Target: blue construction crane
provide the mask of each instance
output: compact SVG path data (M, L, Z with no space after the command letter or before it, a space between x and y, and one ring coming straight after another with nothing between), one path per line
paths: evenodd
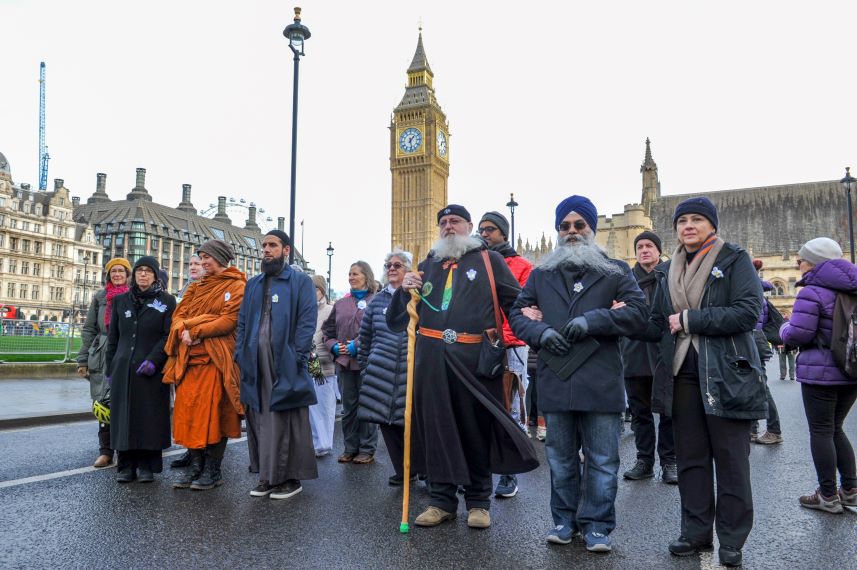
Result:
M45 140L45 63L40 61L40 81L39 128L39 189L43 191L47 190L49 156Z

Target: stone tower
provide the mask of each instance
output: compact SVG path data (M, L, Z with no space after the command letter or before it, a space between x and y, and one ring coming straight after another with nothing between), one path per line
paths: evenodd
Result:
M642 176L642 204L646 215L650 216L651 206L656 200L660 198L661 192L657 166L652 157L649 138L646 138L646 144L645 157L640 169Z
M433 74L426 57L420 28L416 51L407 72L407 84L405 94L393 113L390 126L390 165L392 177L392 248L401 248L413 254L415 262L425 257L437 235L436 212L447 204L449 167L449 129L446 117L436 99L433 84Z

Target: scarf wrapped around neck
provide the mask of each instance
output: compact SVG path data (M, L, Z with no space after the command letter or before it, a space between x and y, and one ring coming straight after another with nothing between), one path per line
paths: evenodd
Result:
M127 283L122 285L116 286L112 282L108 282L105 287L106 291L106 300L104 322L105 330L109 328L113 299L117 296L126 293L129 289Z
M688 254L684 245L680 245L675 251L671 260L668 278L669 290L675 311L682 315L683 330L678 332L676 338L673 366L673 375L677 375L689 351L691 345L699 351L698 334L690 334L688 328L688 310L700 308L705 286L718 255L724 246L725 242L715 234L711 234L698 251L693 254L693 259L688 263Z

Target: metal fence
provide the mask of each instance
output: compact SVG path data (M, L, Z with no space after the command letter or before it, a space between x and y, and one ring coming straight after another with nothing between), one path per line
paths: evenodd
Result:
M0 361L11 362L33 362L66 361L75 359L81 344L81 325L77 324L48 321L38 321L3 319L0 322Z

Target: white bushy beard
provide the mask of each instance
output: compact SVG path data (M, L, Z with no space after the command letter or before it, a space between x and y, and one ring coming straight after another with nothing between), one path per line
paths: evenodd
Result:
M622 269L608 258L603 250L596 244L594 235L568 234L564 237L557 235L557 245L555 249L540 260L539 267L549 271L564 266L570 266L587 271L593 271L605 275L622 274Z
M466 252L482 247L484 244L481 239L473 236L461 236L453 234L439 239L432 245L433 257L437 259L460 259Z

